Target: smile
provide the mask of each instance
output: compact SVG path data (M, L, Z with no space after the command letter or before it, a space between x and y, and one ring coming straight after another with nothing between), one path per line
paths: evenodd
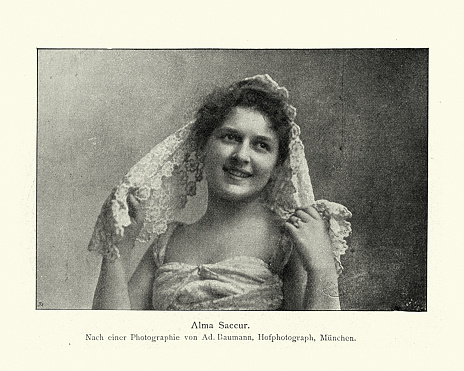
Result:
M252 176L252 174L248 172L243 170L239 170L232 168L228 168L224 167L223 170L227 173L235 177L242 178L248 178Z

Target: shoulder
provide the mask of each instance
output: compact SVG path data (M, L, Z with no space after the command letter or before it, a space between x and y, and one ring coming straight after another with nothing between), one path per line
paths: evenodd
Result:
M257 227L259 227L268 235L274 238L280 238L283 225L283 221L277 214L270 210L266 208L264 212L262 213L262 217L257 219Z
M261 220L257 221L257 225L255 227L260 230L261 238L267 243L269 250L269 264L272 271L276 273L281 274L284 268L287 264L293 250L293 240L284 227L284 220L274 212L270 210L266 210Z
M167 245L173 236L178 233L178 230L182 230L184 224L180 222L172 222L168 224L166 231L158 236L155 240L152 245L154 259L156 266L160 266L163 264Z
M294 243L292 238L284 227L285 221L279 216L272 211L270 216L268 226L268 232L270 237L274 241L273 245L275 246L271 262L271 266L273 271L277 273L281 274L288 263L293 251L293 247Z

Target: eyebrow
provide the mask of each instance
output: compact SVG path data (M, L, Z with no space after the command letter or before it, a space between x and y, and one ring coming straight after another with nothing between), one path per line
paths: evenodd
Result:
M219 133L225 132L230 133L241 135L242 135L242 133L236 129L226 126L224 126L217 129ZM264 135L258 135L253 138L260 140L271 143L276 142L278 142L278 139L275 139L271 137Z

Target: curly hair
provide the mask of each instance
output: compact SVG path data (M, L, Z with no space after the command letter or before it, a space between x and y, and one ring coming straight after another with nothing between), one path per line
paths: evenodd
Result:
M227 87L220 88L216 89L205 98L204 102L195 115L195 124L193 132L193 137L195 142L200 150L204 148L208 139L215 129L221 126L235 107L253 108L269 119L272 128L276 133L279 140L279 150L278 163L283 163L288 157L291 134L291 124L295 115L295 110L288 102L288 92L283 88L278 88L267 81L263 79L254 79L252 78L239 81Z

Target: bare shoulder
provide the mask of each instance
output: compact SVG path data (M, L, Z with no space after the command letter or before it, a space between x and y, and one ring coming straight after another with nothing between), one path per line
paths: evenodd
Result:
M265 223L266 231L272 238L276 238L280 239L282 233L283 221L276 213L266 208L265 213Z
M261 215L251 222L247 229L250 234L255 237L250 240L254 240L253 244L262 251L259 255L266 257L264 260L269 260L278 253L282 232L282 221L280 217L270 210L266 208Z
M181 224L173 231L166 249L165 261L177 261L195 264L200 263L220 261L235 256L243 255L254 256L269 262L279 248L282 221L276 214L264 208L248 216L238 220L223 221L219 223L201 221L191 224Z

